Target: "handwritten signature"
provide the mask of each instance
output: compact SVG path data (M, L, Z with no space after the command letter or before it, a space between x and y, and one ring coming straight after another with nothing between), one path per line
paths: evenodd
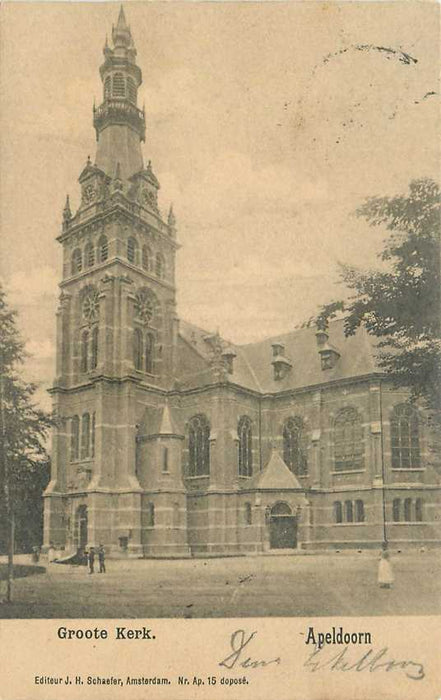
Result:
M406 676L410 679L415 680L421 680L425 677L425 673L423 664L410 660L398 660L387 658L388 650L388 646L376 651L371 648L360 656L356 661L350 660L347 646L337 653L333 651L330 653L326 647L316 648L305 662L303 666L314 672L324 669L346 672L351 671L359 672L366 671L372 672L379 671L404 671Z
M361 654L355 660L350 658L350 653L348 645L337 652L325 646L320 648L316 647L304 663L304 667L314 673L325 669L332 671L349 672L403 671L408 679L415 680L422 680L425 676L425 671L422 663L411 660L398 660L388 657L388 646L377 651L371 648ZM249 633L241 628L232 633L230 640L230 652L218 665L231 669L239 667L248 669L257 668L263 668L281 663L281 657L277 656L268 660L254 659L250 656L250 644L257 634L257 630Z
M256 637L257 631L252 632L248 636L244 629L239 629L232 633L230 640L230 645L232 652L221 661L218 665L231 669L237 666L248 669L255 668L261 668L266 667L272 664L280 664L282 660L278 657L268 660L254 660L248 656L248 650L244 653L244 649L248 646L252 639Z

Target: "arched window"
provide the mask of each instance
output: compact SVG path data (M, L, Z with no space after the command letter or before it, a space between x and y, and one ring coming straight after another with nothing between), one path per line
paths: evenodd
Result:
M145 339L145 369L146 373L152 374L154 365L154 337L152 333L147 333Z
M292 472L298 475L306 475L308 471L306 452L304 442L303 420L299 417L294 417L287 420L284 425L283 430L283 453L284 461Z
M137 253L137 249L138 245L136 239L133 237L129 237L127 243L127 255L128 261L134 264L136 263Z
M101 262L105 262L108 258L109 249L108 245L108 241L107 236L103 235L99 237L98 244L98 262L103 263Z
M362 500L356 500L355 505L355 518L356 522L364 522L365 518L364 508L364 504Z
M343 522L343 518L342 503L338 501L334 503L334 518L336 523L339 524Z
M85 265L88 267L92 267L95 263L95 252L93 244L90 241L85 247L84 255Z
M337 471L355 470L363 468L363 436L361 420L359 415L355 408L345 408L337 415L334 425L334 447L335 469Z
M147 271L149 271L150 267L151 256L151 252L148 246L144 245L142 249L142 267Z
M79 417L75 415L72 417L71 424L71 461L77 460L79 457Z
M194 476L209 475L210 469L210 448L209 444L210 434L210 427L205 415L199 415L192 418L189 425L189 476Z
M391 437L392 468L419 468L421 463L420 456L419 431L419 426L418 413L416 409L408 404L400 404L394 408L390 423Z
M86 373L88 370L88 358L89 338L89 334L88 330L84 330L81 337L81 372Z
M135 328L133 338L133 360L135 369L142 370L142 333L139 328Z
M163 256L159 253L156 254L155 268L155 272L157 277L161 279L164 275L164 263Z
M129 100L134 104L136 104L137 98L137 93L136 86L134 81L131 77L127 77L127 92Z
M98 326L94 326L92 331L91 346L91 364L90 362L91 369L96 369L98 362L98 347L99 331Z
M238 463L239 475L248 477L252 476L253 468L252 437L252 428L250 419L244 415L239 421L238 426L238 436L239 440L238 449Z
M113 97L125 97L125 82L123 74L119 73L115 73L113 76Z
M415 502L415 519L418 523L423 521L423 501L421 498L417 498Z
M252 525L252 507L251 503L247 502L245 504L245 524L248 525Z
M348 500L349 501L345 501L345 512L346 522L353 522L353 506L352 501Z
M111 96L111 77L107 76L104 83L104 99L109 99Z
M400 522L401 503L400 499L394 499L393 502L392 507L392 511L393 521L396 522Z
M81 272L82 268L82 255L81 250L78 248L73 251L72 258L72 274L75 274Z
M95 424L96 420L95 415L95 411L92 415L91 437L91 457L95 457Z
M169 457L168 447L163 447L162 454L162 472L167 473L168 473L169 469L169 461L168 457Z
M90 447L90 417L89 413L85 413L82 417L81 442L81 458L84 459L89 457Z
M412 520L412 501L409 497L404 500L404 521L407 522L411 522Z
M148 506L148 526L150 527L154 527L155 523L155 507L153 503L149 503Z

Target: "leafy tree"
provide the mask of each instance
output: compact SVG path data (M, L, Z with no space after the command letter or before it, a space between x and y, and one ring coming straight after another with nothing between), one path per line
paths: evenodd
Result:
M25 360L26 356L24 345L16 325L16 312L8 307L4 290L0 288L0 513L4 514L0 522L1 549L5 552L7 539L9 542L9 548L12 558L11 537L11 523L14 522L17 528L18 539L29 546L28 537L38 537L41 526L41 494L47 482L49 462L45 442L53 419L36 405L34 398L36 385L25 381L19 371ZM32 518L37 517L39 521L36 525Z
M386 269L364 271L344 264L340 264L340 277L352 293L347 300L340 300L324 305L315 321L320 328L326 328L329 320L342 311L345 315L345 335L352 335L362 323L369 333L379 338L378 364L393 380L396 386L409 387L412 401L421 398L430 410L430 420L441 426L441 285L440 262L440 207L441 199L439 186L430 178L411 181L408 194L402 196L369 198L356 212L357 216L366 219L371 226L383 225L391 232L379 257L385 262Z

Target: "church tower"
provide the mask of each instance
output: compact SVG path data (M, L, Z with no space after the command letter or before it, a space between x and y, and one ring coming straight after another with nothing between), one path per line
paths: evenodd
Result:
M143 406L159 404L174 382L176 360L177 322L175 306L175 256L177 248L175 220L172 208L165 219L161 213L158 202L159 184L150 161L144 166L141 148L146 132L144 110L137 105L143 73L136 63L136 48L122 6L117 23L112 29L111 42L105 41L103 63L100 69L103 91L102 103L92 111L97 143L95 159L88 158L79 178L81 198L78 210L73 214L68 195L63 212L62 230L58 238L63 250L63 270L59 308L57 312L57 346L56 377L51 391L57 420L52 449L52 478L45 495L45 544L52 542L74 549L79 546L116 543L134 554L141 553L142 490L136 471L136 442L137 420Z

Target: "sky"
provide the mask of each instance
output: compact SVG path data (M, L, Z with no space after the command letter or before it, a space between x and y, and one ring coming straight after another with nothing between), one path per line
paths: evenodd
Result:
M161 183L160 206L165 214L172 201L178 226L177 298L180 317L241 344L290 330L314 314L320 305L346 294L338 280L338 260L362 267L374 267L386 233L353 216L358 205L371 195L391 196L405 192L411 178L440 176L439 6L431 3L205 2L129 2L124 5L138 52L137 61L144 75L138 101L146 105L147 137L143 152ZM118 3L7 3L2 4L0 70L1 85L0 178L1 272L11 306L16 307L29 354L26 374L40 385L39 400L48 407L46 391L55 373L55 313L61 276L61 247L56 241L67 192L75 210L79 203L78 177L89 155L94 158L96 144L92 121L92 101L101 102L102 89L99 74L105 37L118 17Z

